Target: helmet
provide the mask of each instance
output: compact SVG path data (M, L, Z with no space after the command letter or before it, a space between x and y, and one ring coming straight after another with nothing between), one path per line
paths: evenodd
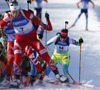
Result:
M66 38L68 35L68 30L66 29L62 29L60 35L61 38L66 39Z

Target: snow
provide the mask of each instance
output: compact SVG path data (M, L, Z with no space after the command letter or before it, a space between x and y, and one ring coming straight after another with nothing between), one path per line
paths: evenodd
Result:
M91 4L90 3L89 10L89 31L85 31L85 18L84 14L81 16L76 25L76 26L69 30L69 37L70 37L77 40L81 37L84 39L84 43L82 44L81 59L81 82L85 83L89 82L91 84L96 85L96 87L92 89L93 88L89 88L74 86L70 88L65 86L57 86L49 84L46 85L46 87L39 86L33 87L26 87L26 89L33 90L31 89L38 90L58 90L95 90L100 90L100 53L100 16L100 11L99 13L100 5L100 1L98 0L93 0L95 4L95 9L93 9ZM43 15L44 15L46 11L50 14L50 18L53 26L53 31L47 33L47 40L48 40L57 34L55 33L58 32L63 28L65 28L65 21L69 21L68 27L72 24L80 12L80 9L77 9L76 4L77 1L80 1L78 0L49 0L49 4L43 3ZM71 56L69 68L69 72L72 77L78 82L79 80L79 65L80 51L80 47L76 46L70 45L70 56ZM27 4L26 4L25 0L18 0L22 6L20 7L25 8L27 8ZM61 74L63 74L62 69L60 65L57 65L59 68ZM55 77L51 71L49 78L50 77L51 77L55 79ZM53 52L54 46L54 45L49 46L49 47ZM33 2L31 6L30 4L30 8L34 9L33 8L34 3ZM43 22L47 23L46 22L44 16L43 17ZM5 8L1 10L0 8L0 12L1 12L5 10ZM50 57L52 55L48 50ZM47 79L48 77L44 78ZM45 38L44 41L46 41ZM0 1L1 3L1 0Z

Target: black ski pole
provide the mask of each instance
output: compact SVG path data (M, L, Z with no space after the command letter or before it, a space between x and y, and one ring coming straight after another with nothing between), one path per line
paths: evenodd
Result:
M65 21L65 30L67 28L68 22L69 21ZM69 72L67 72L70 77L73 81L74 83L75 81L71 75L70 76Z
M76 82L73 78L69 73L70 72L67 72L70 77L73 81L75 83Z
M27 0L27 7L29 11L29 2L31 5L31 0Z
M8 4L9 0L5 0L9 8L9 2Z

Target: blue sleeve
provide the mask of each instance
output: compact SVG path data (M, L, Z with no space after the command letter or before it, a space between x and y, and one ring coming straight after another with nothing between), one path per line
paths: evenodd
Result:
M79 42L75 40L72 40L72 44L79 46L80 46Z
M53 42L49 43L48 42L47 46L51 45Z

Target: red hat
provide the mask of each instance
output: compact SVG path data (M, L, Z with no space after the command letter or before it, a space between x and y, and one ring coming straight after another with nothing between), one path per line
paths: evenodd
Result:
M61 38L66 38L68 35L68 30L67 29L63 29L62 31L61 29Z

